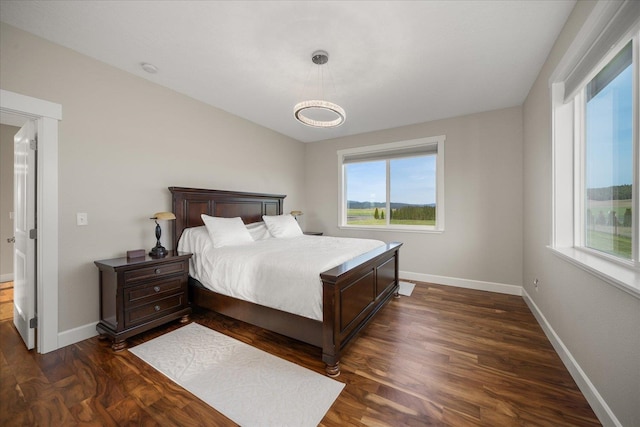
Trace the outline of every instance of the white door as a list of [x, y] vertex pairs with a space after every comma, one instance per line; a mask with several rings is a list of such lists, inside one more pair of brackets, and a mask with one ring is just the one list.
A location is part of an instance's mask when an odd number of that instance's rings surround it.
[[28, 349], [34, 348], [35, 342], [35, 329], [31, 328], [30, 322], [35, 316], [36, 275], [35, 248], [36, 243], [35, 236], [35, 202], [36, 154], [35, 150], [36, 132], [36, 121], [30, 121], [21, 128], [14, 138], [14, 234], [15, 238], [14, 253], [14, 323]]

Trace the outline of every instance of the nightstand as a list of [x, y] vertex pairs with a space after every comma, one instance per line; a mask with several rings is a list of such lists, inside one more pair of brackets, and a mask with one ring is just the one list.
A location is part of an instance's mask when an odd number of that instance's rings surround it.
[[145, 257], [130, 259], [125, 257], [98, 261], [94, 261], [99, 270], [100, 296], [100, 321], [96, 327], [102, 338], [109, 338], [113, 340], [112, 349], [117, 352], [127, 347], [126, 339], [135, 335], [179, 318], [182, 323], [187, 322], [191, 311], [188, 300], [188, 277], [190, 253], [176, 253], [172, 251], [166, 256], [162, 258]]
[[305, 235], [322, 236], [323, 234], [323, 232], [311, 231], [307, 231], [302, 233]]

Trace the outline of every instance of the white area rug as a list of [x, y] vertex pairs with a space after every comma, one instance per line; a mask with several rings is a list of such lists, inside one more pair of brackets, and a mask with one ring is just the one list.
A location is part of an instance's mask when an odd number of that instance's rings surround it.
[[229, 418], [244, 427], [257, 426], [317, 426], [340, 393], [344, 384], [317, 373], [284, 360], [219, 333], [196, 323], [195, 322], [130, 349], [131, 352]]
[[407, 282], [400, 281], [399, 284], [399, 288], [398, 293], [401, 295], [407, 296], [411, 296], [412, 293], [415, 286], [415, 284]]

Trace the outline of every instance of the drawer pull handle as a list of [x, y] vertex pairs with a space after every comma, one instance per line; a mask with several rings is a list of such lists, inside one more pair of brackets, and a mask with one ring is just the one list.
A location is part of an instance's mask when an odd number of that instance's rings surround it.
[[161, 269], [160, 268], [156, 268], [155, 270], [155, 274], [159, 274], [161, 273]]
[[154, 288], [153, 288], [156, 293], [160, 291], [160, 287], [158, 286], [154, 286]]
[[155, 311], [160, 311], [160, 307], [161, 306], [157, 305], [154, 307]]

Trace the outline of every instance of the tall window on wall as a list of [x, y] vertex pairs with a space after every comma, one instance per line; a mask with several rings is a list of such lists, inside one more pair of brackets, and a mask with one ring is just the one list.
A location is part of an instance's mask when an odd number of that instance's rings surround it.
[[633, 106], [632, 50], [633, 42], [629, 42], [584, 88], [584, 96], [579, 96], [580, 116], [584, 116], [583, 137], [579, 142], [583, 154], [581, 183], [580, 190], [584, 205], [581, 210], [583, 229], [583, 243], [585, 247], [627, 260], [633, 259], [633, 219], [637, 212], [633, 206], [634, 181]]
[[640, 297], [640, 196], [639, 115], [638, 108], [640, 100], [639, 81], [640, 1], [597, 2], [592, 17], [578, 35], [572, 47], [551, 77], [553, 112], [553, 176], [554, 190], [553, 235], [552, 248], [556, 253], [588, 271], [633, 294]]
[[347, 228], [425, 231], [444, 231], [444, 136], [439, 136], [338, 151], [340, 175], [340, 195], [339, 223], [341, 227]]

